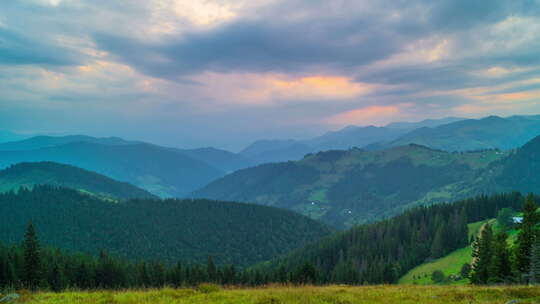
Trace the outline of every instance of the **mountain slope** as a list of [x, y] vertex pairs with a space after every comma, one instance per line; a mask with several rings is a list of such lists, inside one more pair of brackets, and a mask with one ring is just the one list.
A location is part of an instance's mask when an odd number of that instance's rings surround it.
[[250, 167], [253, 163], [252, 161], [242, 155], [223, 150], [210, 147], [205, 148], [189, 149], [184, 149], [178, 150], [186, 155], [192, 158], [197, 160], [202, 161], [222, 171], [227, 173], [235, 171], [239, 169]]
[[540, 193], [540, 136], [538, 136], [513, 153], [503, 162], [493, 169], [501, 171], [495, 180], [498, 189], [495, 190], [511, 190], [520, 191], [524, 193]]
[[99, 174], [75, 167], [51, 162], [40, 162], [36, 163], [21, 163], [0, 171], [0, 192], [5, 192], [13, 190], [17, 190], [22, 187], [31, 188], [37, 185], [47, 185], [62, 186], [80, 190], [94, 194], [103, 197], [117, 199], [144, 198], [158, 198], [148, 192], [127, 183], [119, 182]]
[[112, 204], [70, 189], [45, 186], [37, 186], [31, 191], [22, 190], [17, 194], [9, 193], [0, 195], [0, 212], [3, 216], [0, 226], [0, 240], [9, 243], [18, 243], [22, 240], [26, 224], [32, 220], [44, 245], [88, 253], [95, 254], [104, 249], [115, 255], [132, 259], [158, 260], [173, 263], [180, 261], [187, 263], [205, 263], [209, 255], [218, 263], [244, 266], [272, 258], [327, 235], [330, 231], [327, 227], [308, 218], [289, 211], [274, 208], [237, 203], [202, 200], [130, 200]]
[[21, 151], [0, 151], [0, 167], [4, 167], [21, 162], [30, 162], [49, 161], [68, 164], [99, 173], [120, 181], [128, 182], [160, 196], [168, 197], [173, 196], [183, 196], [217, 178], [225, 173], [203, 162], [193, 159], [174, 149], [169, 149], [147, 144], [108, 145], [85, 142], [78, 142], [33, 150]]
[[539, 134], [540, 134], [540, 116], [515, 116], [504, 118], [493, 116], [480, 119], [469, 119], [439, 126], [432, 128], [426, 127], [415, 130], [387, 143], [371, 145], [368, 149], [385, 149], [391, 147], [400, 146], [414, 143], [427, 146], [435, 149], [439, 149], [447, 151], [465, 151], [485, 149], [498, 149], [507, 150], [516, 148], [521, 146]]
[[450, 153], [416, 145], [410, 145], [382, 151], [373, 152], [356, 149], [345, 151], [330, 151], [311, 154], [300, 161], [262, 165], [238, 171], [215, 181], [195, 192], [193, 196], [216, 199], [242, 201], [291, 209], [338, 227], [353, 225], [399, 213], [404, 209], [416, 204], [440, 202], [469, 196], [481, 192], [486, 182], [484, 181], [490, 174], [488, 168], [492, 163], [503, 158], [505, 154], [496, 150], [490, 151], [463, 153]]

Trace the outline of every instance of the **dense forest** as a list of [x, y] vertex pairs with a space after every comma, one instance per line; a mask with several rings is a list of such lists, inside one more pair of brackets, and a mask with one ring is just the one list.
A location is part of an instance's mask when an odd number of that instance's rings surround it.
[[31, 188], [36, 185], [49, 185], [66, 187], [92, 193], [101, 197], [112, 199], [128, 199], [135, 198], [156, 199], [157, 197], [144, 190], [127, 183], [117, 181], [102, 175], [76, 167], [68, 165], [51, 162], [38, 162], [34, 163], [21, 163], [11, 166], [4, 170], [0, 170], [0, 192], [6, 192], [12, 190], [17, 190], [22, 187]]
[[21, 243], [8, 246], [0, 245], [0, 288], [10, 288], [49, 289], [58, 292], [67, 288], [92, 289], [105, 289], [194, 286], [203, 283], [246, 285], [252, 286], [271, 283], [314, 284], [342, 283], [361, 284], [395, 283], [398, 278], [411, 268], [427, 260], [441, 257], [454, 250], [468, 245], [471, 241], [468, 237], [466, 223], [492, 218], [506, 208], [523, 209], [523, 218], [517, 243], [511, 254], [503, 231], [494, 236], [489, 225], [485, 226], [480, 236], [473, 241], [475, 259], [470, 277], [474, 284], [503, 283], [538, 283], [540, 278], [540, 246], [538, 224], [540, 220], [533, 195], [525, 198], [518, 193], [482, 196], [452, 204], [445, 204], [416, 208], [394, 218], [372, 224], [362, 225], [314, 243], [283, 257], [246, 269], [233, 264], [218, 265], [212, 256], [207, 256], [203, 263], [191, 263], [180, 260], [166, 262], [146, 259], [126, 260], [103, 251], [94, 256], [55, 249], [44, 248], [40, 243], [38, 237], [40, 233], [31, 221], [26, 227]]
[[112, 203], [69, 189], [50, 186], [37, 186], [30, 190], [22, 189], [16, 193], [12, 192], [0, 194], [0, 212], [3, 216], [0, 226], [0, 240], [8, 244], [18, 243], [23, 237], [24, 225], [31, 219], [41, 235], [42, 240], [46, 245], [96, 255], [103, 249], [119, 257], [134, 259], [154, 259], [169, 263], [176, 262], [179, 258], [186, 262], [204, 262], [209, 255], [214, 256], [217, 265], [231, 264], [243, 266], [270, 259], [327, 235], [332, 231], [325, 226], [302, 215], [285, 210], [241, 203], [212, 201], [208, 200], [146, 200], [140, 199], [123, 201]]
[[18, 245], [6, 246], [0, 243], [0, 290], [26, 288], [31, 290], [42, 289], [50, 290], [59, 292], [67, 288], [88, 289], [158, 288], [166, 286], [180, 287], [197, 285], [201, 283], [213, 283], [227, 285], [258, 285], [267, 282], [268, 278], [256, 271], [243, 270], [231, 265], [220, 266], [215, 264], [212, 257], [208, 257], [204, 264], [192, 264], [179, 262], [173, 263], [165, 263], [154, 261], [131, 261], [113, 256], [104, 251], [95, 256], [44, 247], [39, 243], [39, 234], [31, 222], [27, 227], [24, 240]]
[[428, 260], [441, 257], [454, 250], [471, 244], [467, 231], [467, 223], [479, 221], [495, 217], [500, 209], [509, 207], [517, 210], [521, 209], [524, 199], [520, 193], [512, 193], [489, 196], [481, 196], [450, 204], [440, 204], [415, 208], [393, 218], [372, 224], [361, 225], [309, 245], [286, 256], [258, 266], [266, 271], [272, 272], [276, 276], [290, 269], [295, 269], [304, 265], [312, 265], [317, 273], [317, 282], [325, 282], [356, 284], [364, 284], [395, 283], [401, 276], [414, 267]]

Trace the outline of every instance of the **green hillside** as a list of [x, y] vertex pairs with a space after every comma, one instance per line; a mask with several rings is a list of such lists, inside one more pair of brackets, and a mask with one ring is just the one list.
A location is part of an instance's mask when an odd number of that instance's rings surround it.
[[[467, 263], [471, 264], [472, 258], [472, 246], [466, 246], [466, 247], [458, 249], [441, 258], [424, 263], [412, 269], [397, 282], [400, 284], [434, 284], [431, 278], [431, 274], [436, 270], [441, 270], [447, 278], [450, 275], [458, 276], [463, 264]], [[484, 224], [489, 223], [495, 232], [502, 229], [499, 223], [494, 219], [482, 221], [469, 224], [468, 226], [469, 234], [469, 240], [473, 235], [477, 235]], [[508, 243], [512, 244], [516, 241], [518, 230], [512, 229], [508, 231]], [[450, 282], [446, 284], [464, 284], [469, 283], [469, 279], [462, 279], [460, 280]]]
[[68, 187], [105, 198], [118, 199], [143, 198], [158, 198], [146, 191], [124, 182], [119, 182], [99, 174], [72, 166], [50, 162], [38, 162], [36, 163], [21, 163], [0, 171], [0, 192], [15, 191], [22, 187], [31, 188], [37, 185], [48, 185]]
[[0, 226], [0, 241], [9, 244], [18, 243], [22, 240], [28, 221], [32, 220], [43, 243], [48, 246], [97, 255], [102, 248], [117, 256], [136, 260], [141, 259], [175, 263], [179, 261], [205, 263], [209, 255], [218, 263], [244, 266], [270, 259], [321, 238], [331, 232], [327, 227], [308, 218], [289, 211], [268, 207], [238, 203], [203, 200], [167, 200], [141, 199], [121, 201], [114, 204], [81, 193], [70, 189], [47, 186], [37, 186], [30, 190], [0, 194], [0, 212], [3, 216]]
[[417, 145], [410, 145], [381, 151], [366, 151], [358, 149], [343, 151], [329, 151], [308, 155], [300, 161], [262, 165], [238, 171], [224, 177], [195, 192], [193, 196], [216, 199], [242, 201], [291, 209], [338, 227], [346, 227], [398, 214], [411, 206], [460, 199], [480, 193], [488, 186], [487, 180], [494, 172], [487, 170], [491, 164], [504, 158], [507, 154], [497, 150], [463, 153], [450, 153]]
[[[431, 274], [436, 270], [441, 270], [446, 276], [459, 274], [463, 264], [468, 263], [470, 264], [472, 259], [472, 246], [466, 246], [466, 247], [458, 249], [441, 258], [424, 263], [412, 269], [397, 282], [400, 284], [435, 284], [431, 279]], [[468, 224], [469, 238], [473, 235], [478, 234], [479, 230], [487, 221], [480, 221], [474, 223]], [[452, 283], [459, 284], [467, 283], [469, 279], [465, 279], [458, 281]]]

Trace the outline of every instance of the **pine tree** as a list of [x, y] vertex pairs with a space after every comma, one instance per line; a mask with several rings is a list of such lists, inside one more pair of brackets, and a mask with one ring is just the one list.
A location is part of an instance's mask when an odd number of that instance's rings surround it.
[[431, 251], [431, 257], [434, 258], [438, 258], [444, 256], [445, 252], [445, 245], [446, 239], [445, 241], [446, 233], [446, 225], [442, 224], [437, 228], [437, 230], [432, 244]]
[[217, 282], [218, 280], [217, 273], [217, 269], [212, 257], [210, 256], [209, 255], [207, 262], [207, 266], [206, 271], [207, 269], [208, 278], [209, 282]]
[[530, 275], [530, 283], [535, 284], [540, 284], [540, 235], [537, 235], [536, 239], [532, 247], [531, 254]]
[[492, 254], [492, 242], [493, 236], [492, 229], [490, 224], [486, 224], [482, 229], [480, 236], [473, 244], [473, 260], [471, 278], [471, 282], [475, 284], [487, 284], [489, 277], [489, 267], [491, 262]]
[[64, 290], [66, 288], [67, 284], [66, 278], [63, 271], [58, 264], [56, 261], [53, 265], [49, 275], [48, 282], [50, 287], [52, 291], [56, 292], [60, 292]]
[[510, 252], [508, 247], [507, 238], [508, 236], [506, 232], [500, 232], [495, 235], [493, 240], [492, 247], [492, 255], [490, 264], [488, 268], [489, 276], [488, 283], [501, 283], [508, 282], [512, 274], [511, 269]]
[[534, 196], [531, 194], [527, 196], [523, 209], [523, 220], [520, 226], [520, 229], [517, 240], [516, 253], [515, 253], [517, 268], [522, 275], [527, 276], [530, 271], [532, 245], [534, 241], [536, 230], [536, 225], [538, 224], [539, 218], [537, 212], [538, 205], [534, 202]]
[[35, 229], [32, 223], [33, 222], [29, 222], [25, 236], [25, 239], [23, 245], [24, 255], [24, 259], [23, 280], [25, 287], [31, 290], [35, 290], [38, 289], [43, 278], [41, 256], [39, 243]]

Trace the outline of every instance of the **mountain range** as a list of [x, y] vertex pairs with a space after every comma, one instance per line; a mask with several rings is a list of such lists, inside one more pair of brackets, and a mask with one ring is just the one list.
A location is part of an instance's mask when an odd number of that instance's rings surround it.
[[448, 152], [414, 144], [377, 151], [370, 151], [358, 149], [327, 151], [306, 155], [303, 160], [260, 165], [256, 167], [240, 170], [215, 181], [194, 193], [194, 197], [204, 197], [214, 199], [241, 201], [290, 209], [320, 220], [336, 227], [349, 227], [356, 224], [373, 221], [395, 215], [413, 206], [457, 200], [483, 193], [489, 193], [518, 190], [540, 192], [540, 182], [540, 137], [537, 137], [516, 151], [507, 152], [495, 149], [469, 152]]
[[419, 128], [434, 127], [463, 120], [463, 118], [451, 117], [439, 119], [430, 119], [418, 122], [398, 122], [389, 124], [383, 127], [369, 126], [362, 127], [358, 126], [348, 126], [337, 131], [332, 131], [322, 135], [310, 139], [302, 140], [260, 140], [253, 143], [241, 151], [240, 154], [251, 159], [258, 164], [291, 160], [298, 160], [308, 153], [330, 150], [344, 150], [355, 147], [363, 147], [372, 144], [392, 141], [409, 132]]
[[162, 197], [180, 197], [232, 171], [249, 166], [250, 162], [241, 156], [230, 152], [211, 148], [185, 150], [162, 147], [142, 142], [128, 141], [118, 138], [99, 138], [78, 135], [61, 137], [41, 136], [30, 138], [25, 140], [0, 144], [0, 167], [5, 167], [22, 162], [30, 162], [49, 161], [72, 165], [99, 173], [118, 180], [131, 183]]
[[520, 147], [533, 138], [540, 134], [540, 115], [535, 116], [514, 116], [503, 118], [496, 116], [491, 116], [480, 119], [469, 119], [441, 125], [434, 127], [425, 127], [416, 129], [393, 140], [385, 142], [375, 143], [365, 148], [368, 149], [383, 149], [410, 144], [418, 144], [428, 146], [435, 149], [439, 149], [447, 151], [467, 151], [485, 149], [495, 149], [508, 150]]
[[451, 117], [440, 119], [430, 119], [419, 122], [398, 122], [389, 124], [383, 127], [367, 126], [368, 127], [349, 126], [337, 131], [327, 133], [321, 136], [305, 140], [263, 140], [257, 141], [242, 150], [240, 154], [251, 159], [257, 164], [302, 159], [305, 154], [330, 150], [344, 150], [355, 147], [370, 150], [381, 150], [411, 144], [417, 144], [432, 148], [451, 152], [456, 151], [469, 151], [487, 149], [497, 149], [506, 150], [518, 148], [536, 136], [540, 133], [540, 115], [532, 116], [514, 116], [506, 117], [490, 116], [479, 119], [470, 119]]

